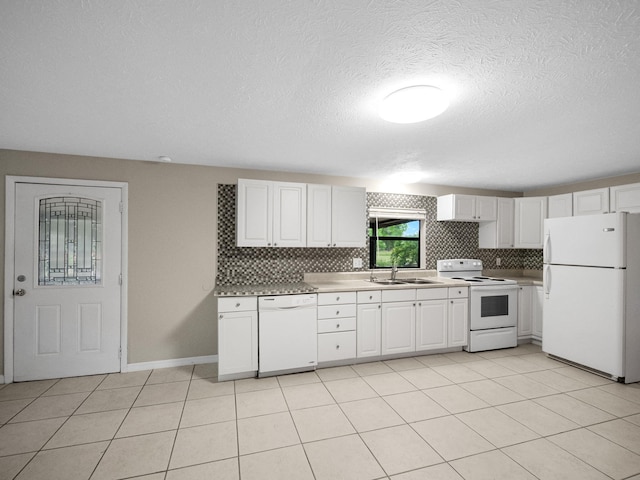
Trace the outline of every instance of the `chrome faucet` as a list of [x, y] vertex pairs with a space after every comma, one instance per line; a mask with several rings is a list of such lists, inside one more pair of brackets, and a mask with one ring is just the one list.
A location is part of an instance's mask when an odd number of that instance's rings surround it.
[[391, 272], [391, 280], [396, 280], [396, 277], [398, 269], [396, 262], [395, 260], [392, 265]]

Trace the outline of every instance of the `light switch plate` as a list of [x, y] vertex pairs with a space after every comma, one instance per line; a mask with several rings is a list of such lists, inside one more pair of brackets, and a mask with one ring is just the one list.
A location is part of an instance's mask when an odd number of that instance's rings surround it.
[[362, 260], [361, 258], [353, 258], [353, 268], [362, 268], [363, 265]]

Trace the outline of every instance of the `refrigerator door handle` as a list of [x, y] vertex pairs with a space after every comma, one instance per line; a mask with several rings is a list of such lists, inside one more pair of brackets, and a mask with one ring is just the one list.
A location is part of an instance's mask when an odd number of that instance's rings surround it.
[[547, 297], [550, 293], [551, 287], [551, 276], [550, 265], [546, 265], [544, 270], [543, 279], [544, 292]]
[[550, 233], [546, 233], [545, 235], [543, 249], [543, 263], [549, 263], [550, 253], [550, 246], [551, 248], [550, 239]]

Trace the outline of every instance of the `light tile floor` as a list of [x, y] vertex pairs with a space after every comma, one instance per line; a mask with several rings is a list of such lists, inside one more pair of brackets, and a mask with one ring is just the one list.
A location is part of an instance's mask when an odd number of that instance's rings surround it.
[[512, 349], [472, 354], [460, 352], [332, 368], [302, 374], [216, 383], [216, 364], [15, 384], [0, 385], [0, 480], [76, 479], [215, 480], [354, 480], [611, 479], [640, 479], [640, 384], [623, 385], [547, 358], [535, 344]]

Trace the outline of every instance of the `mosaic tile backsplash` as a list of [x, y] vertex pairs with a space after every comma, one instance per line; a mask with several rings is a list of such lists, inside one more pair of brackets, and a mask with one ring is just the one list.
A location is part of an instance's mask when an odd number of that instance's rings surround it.
[[[236, 247], [235, 217], [236, 185], [220, 185], [218, 187], [218, 262], [217, 285], [244, 285], [276, 283], [301, 282], [305, 273], [316, 272], [343, 272], [369, 270], [369, 248], [266, 248]], [[419, 208], [427, 211], [425, 247], [427, 269], [436, 269], [436, 260], [447, 258], [480, 258], [487, 269], [515, 269], [542, 270], [542, 251], [523, 249], [478, 249], [478, 224], [471, 222], [436, 222], [437, 198], [424, 196], [369, 192], [367, 196], [367, 207]], [[362, 258], [363, 269], [353, 269], [352, 258]], [[502, 260], [500, 267], [494, 266], [498, 257]]]

